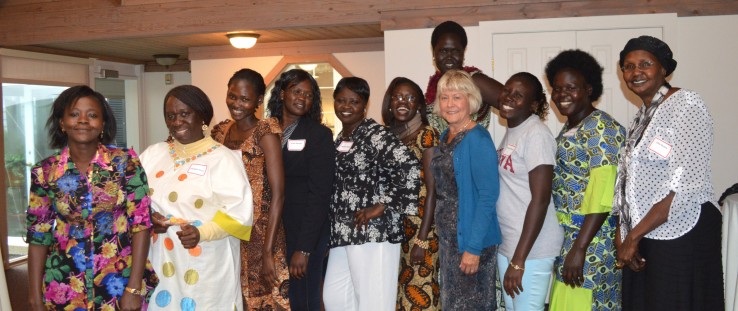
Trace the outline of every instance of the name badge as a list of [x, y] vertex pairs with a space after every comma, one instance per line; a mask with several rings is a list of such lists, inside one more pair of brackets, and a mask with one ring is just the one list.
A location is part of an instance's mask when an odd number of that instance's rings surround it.
[[299, 140], [288, 139], [287, 146], [288, 151], [301, 151], [305, 148], [306, 144], [306, 139], [297, 139]]
[[348, 152], [351, 148], [353, 144], [353, 142], [351, 141], [342, 141], [337, 148], [337, 151], [342, 152]]
[[507, 156], [509, 156], [516, 150], [517, 146], [513, 144], [507, 144], [505, 148], [502, 151], [502, 155]]
[[193, 174], [201, 176], [204, 176], [206, 172], [207, 168], [207, 166], [202, 164], [191, 164], [187, 172]]
[[648, 150], [652, 152], [665, 159], [668, 158], [671, 152], [672, 148], [672, 146], [666, 142], [657, 137], [652, 141], [648, 147]]

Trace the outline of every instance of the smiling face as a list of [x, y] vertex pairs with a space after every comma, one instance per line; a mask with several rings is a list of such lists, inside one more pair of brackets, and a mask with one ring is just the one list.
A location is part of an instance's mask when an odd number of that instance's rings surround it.
[[229, 86], [226, 99], [226, 103], [231, 116], [234, 121], [238, 122], [248, 117], [253, 116], [258, 106], [263, 100], [263, 94], [257, 94], [253, 85], [245, 80], [237, 80]]
[[665, 84], [666, 80], [666, 71], [655, 56], [649, 52], [642, 50], [635, 50], [626, 55], [623, 62], [623, 78], [628, 88], [641, 98], [646, 104], [650, 104], [650, 102], [661, 86]]
[[433, 55], [436, 67], [442, 74], [451, 69], [462, 69], [463, 67], [465, 49], [462, 44], [460, 38], [456, 35], [452, 33], [446, 33], [440, 37], [433, 49]]
[[445, 90], [441, 92], [438, 100], [439, 108], [441, 117], [446, 120], [450, 127], [455, 127], [460, 128], [467, 122], [470, 120], [470, 107], [468, 95], [463, 91]]
[[66, 108], [63, 116], [60, 121], [60, 125], [63, 131], [67, 134], [68, 140], [68, 144], [79, 144], [98, 143], [100, 135], [104, 127], [103, 112], [101, 104], [91, 97], [81, 97], [74, 103]]
[[204, 138], [204, 135], [202, 129], [204, 122], [202, 118], [198, 113], [175, 97], [171, 96], [166, 99], [164, 112], [166, 125], [172, 137], [182, 144], [188, 144]]
[[592, 92], [592, 88], [586, 81], [583, 75], [577, 71], [566, 68], [556, 73], [552, 86], [552, 91], [551, 98], [561, 114], [567, 117], [570, 125], [575, 125], [594, 110], [590, 98]]
[[393, 91], [390, 103], [390, 108], [391, 106], [393, 116], [396, 122], [401, 123], [405, 123], [413, 119], [418, 113], [419, 106], [418, 102], [422, 99], [419, 93], [417, 94], [416, 90], [406, 83], [402, 83], [397, 85]]
[[528, 117], [534, 113], [536, 103], [534, 102], [533, 87], [520, 78], [513, 77], [507, 81], [498, 99], [500, 106], [500, 116], [506, 119], [508, 124], [508, 127], [513, 128], [525, 121]]
[[350, 133], [359, 125], [364, 118], [364, 110], [366, 107], [366, 102], [356, 93], [351, 90], [347, 87], [343, 87], [334, 97], [334, 109], [338, 119], [341, 121], [345, 132]]
[[297, 119], [307, 114], [312, 107], [314, 97], [310, 81], [306, 80], [292, 86], [286, 90], [282, 90], [280, 95], [282, 96], [283, 103], [283, 116], [290, 119]]

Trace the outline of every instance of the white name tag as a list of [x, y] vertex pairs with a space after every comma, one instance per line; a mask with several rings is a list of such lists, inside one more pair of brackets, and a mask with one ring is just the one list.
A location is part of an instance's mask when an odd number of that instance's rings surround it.
[[342, 141], [337, 148], [337, 151], [342, 152], [348, 152], [351, 148], [353, 144], [353, 142], [351, 141]]
[[502, 155], [507, 156], [509, 156], [516, 150], [517, 146], [512, 144], [507, 144], [507, 145], [502, 151]]
[[207, 166], [202, 164], [191, 164], [187, 172], [193, 174], [201, 176], [204, 176], [206, 172], [207, 168]]
[[668, 158], [671, 152], [672, 148], [673, 147], [666, 142], [657, 137], [652, 141], [648, 147], [648, 150], [652, 152], [665, 159]]
[[288, 139], [287, 146], [288, 151], [301, 151], [305, 148], [306, 144], [306, 139], [297, 139], [299, 140]]

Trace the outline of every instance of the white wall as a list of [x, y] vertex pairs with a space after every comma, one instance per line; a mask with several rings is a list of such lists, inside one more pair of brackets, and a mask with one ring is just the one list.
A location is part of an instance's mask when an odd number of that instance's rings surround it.
[[675, 53], [675, 58], [678, 62], [677, 68], [673, 75], [672, 85], [691, 89], [700, 93], [705, 101], [713, 117], [715, 138], [713, 148], [713, 177], [717, 197], [729, 187], [738, 182], [738, 166], [735, 161], [738, 150], [738, 108], [735, 97], [736, 76], [738, 68], [738, 60], [735, 56], [735, 51], [738, 51], [738, 38], [725, 32], [730, 29], [738, 29], [738, 15], [729, 15], [725, 16], [701, 17], [680, 17], [678, 27], [679, 49]]
[[[143, 76], [143, 90], [141, 110], [140, 114], [142, 119], [139, 124], [143, 133], [140, 150], [138, 148], [136, 152], [143, 152], [149, 145], [163, 141], [168, 137], [168, 130], [164, 122], [163, 109], [163, 103], [164, 97], [169, 90], [179, 85], [192, 84], [190, 72], [146, 72]], [[172, 84], [169, 85], [165, 84], [165, 74], [173, 74]]]
[[[704, 97], [713, 117], [715, 125], [715, 138], [712, 163], [715, 190], [717, 197], [727, 188], [738, 181], [738, 167], [732, 159], [738, 152], [738, 144], [734, 138], [738, 131], [738, 124], [735, 120], [738, 115], [738, 105], [735, 105], [732, 92], [726, 91], [733, 89], [735, 82], [735, 71], [738, 67], [738, 60], [733, 54], [738, 48], [738, 38], [727, 34], [725, 29], [738, 29], [738, 14], [724, 16], [692, 17], [678, 17], [675, 31], [666, 34], [667, 42], [674, 51], [676, 60], [680, 63], [671, 80], [672, 85], [695, 90]], [[429, 76], [434, 72], [430, 42], [432, 29], [414, 29], [408, 30], [385, 31], [385, 80], [388, 84], [395, 76], [405, 76], [416, 82], [425, 90]], [[464, 64], [478, 67], [491, 76], [492, 62], [490, 53], [482, 50], [491, 50], [491, 46], [480, 46], [480, 44], [489, 44], [490, 39], [482, 40], [479, 26], [465, 27], [469, 41]], [[608, 22], [617, 17], [611, 16], [581, 18], [589, 24], [602, 20]], [[511, 22], [537, 24], [539, 20], [510, 21]], [[499, 62], [494, 66], [503, 66]]]
[[[225, 102], [227, 87], [227, 82], [234, 72], [243, 68], [250, 68], [265, 76], [275, 67], [282, 58], [281, 56], [271, 56], [269, 57], [232, 58], [227, 59], [195, 60], [191, 61], [192, 84], [197, 86], [205, 92], [213, 103], [215, 114], [211, 124], [215, 124], [229, 117]], [[366, 79], [370, 86], [371, 91], [370, 104], [368, 110], [368, 116], [381, 121], [381, 100], [385, 90], [384, 71], [384, 52], [339, 53], [333, 54], [353, 75]]]

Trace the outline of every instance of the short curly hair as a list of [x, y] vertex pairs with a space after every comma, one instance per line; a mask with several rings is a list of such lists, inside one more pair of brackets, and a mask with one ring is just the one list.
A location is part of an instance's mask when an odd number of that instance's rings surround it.
[[438, 42], [443, 35], [449, 33], [458, 36], [461, 44], [465, 49], [467, 46], [468, 40], [465, 29], [459, 24], [453, 21], [445, 21], [434, 28], [431, 38], [431, 48], [435, 47]]
[[592, 102], [598, 100], [602, 94], [603, 90], [602, 73], [604, 69], [593, 56], [588, 53], [578, 49], [573, 50], [565, 50], [549, 61], [545, 69], [547, 79], [550, 85], [552, 85], [556, 75], [560, 70], [569, 69], [579, 72], [584, 78], [587, 84], [592, 87], [592, 92], [588, 99]]

